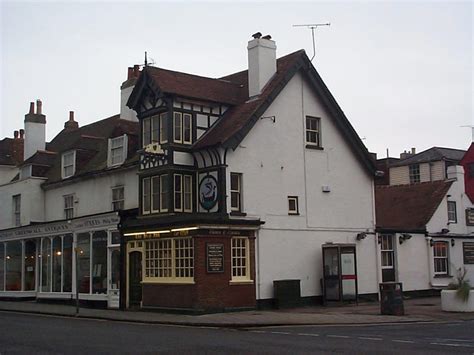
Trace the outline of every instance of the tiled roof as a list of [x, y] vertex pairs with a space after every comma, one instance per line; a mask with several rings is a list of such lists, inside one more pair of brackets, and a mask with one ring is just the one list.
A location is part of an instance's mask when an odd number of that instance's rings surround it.
[[10, 165], [14, 166], [19, 164], [22, 162], [23, 152], [23, 139], [4, 138], [3, 140], [0, 140], [0, 165]]
[[[133, 164], [138, 161], [136, 152], [138, 148], [139, 123], [120, 119], [120, 115], [116, 115], [73, 130], [63, 129], [51, 142], [46, 145], [48, 151], [58, 153], [49, 158], [48, 162], [51, 167], [44, 173], [48, 180], [44, 185], [49, 185], [56, 182], [61, 181], [61, 157], [62, 153], [70, 150], [76, 150], [76, 172], [74, 177], [98, 172], [107, 169], [108, 139], [119, 136], [124, 134], [128, 134], [128, 157], [122, 166]], [[30, 159], [34, 162], [39, 158], [35, 157], [44, 153], [38, 152]]]
[[458, 162], [462, 159], [466, 151], [457, 149], [438, 147], [433, 147], [424, 151], [394, 163], [390, 166], [401, 166], [436, 161], [443, 160], [447, 160], [451, 161]]
[[427, 224], [432, 217], [442, 200], [446, 195], [453, 181], [435, 181], [416, 184], [389, 186], [377, 186], [375, 190], [376, 208], [376, 222], [377, 228], [402, 231], [425, 230]]
[[142, 75], [150, 75], [162, 91], [166, 93], [175, 94], [185, 97], [235, 105], [243, 101], [246, 91], [242, 86], [226, 80], [220, 79], [216, 79], [189, 74], [155, 67], [146, 67], [143, 71]]

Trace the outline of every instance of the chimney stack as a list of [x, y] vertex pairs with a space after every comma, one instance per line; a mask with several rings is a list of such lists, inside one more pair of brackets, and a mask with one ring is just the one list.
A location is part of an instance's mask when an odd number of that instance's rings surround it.
[[275, 41], [272, 40], [270, 35], [263, 36], [259, 31], [253, 35], [253, 39], [248, 42], [248, 76], [249, 98], [260, 94], [264, 87], [276, 72], [277, 71], [276, 62], [276, 46]]
[[137, 116], [135, 111], [127, 107], [126, 105], [135, 85], [140, 74], [140, 65], [135, 65], [132, 67], [127, 67], [127, 80], [122, 83], [121, 88], [121, 99], [120, 114], [120, 118], [131, 121], [138, 121]]
[[20, 135], [20, 139], [24, 139], [24, 133], [25, 133], [24, 129], [20, 129], [19, 131]]
[[42, 112], [42, 102], [38, 99], [36, 102], [36, 114], [34, 111], [34, 103], [31, 101], [29, 111], [25, 116], [24, 125], [25, 128], [23, 132], [20, 129], [20, 139], [24, 135], [24, 152], [23, 157], [25, 161], [30, 157], [34, 155], [38, 150], [45, 150], [45, 140], [46, 116]]
[[79, 128], [79, 124], [74, 119], [74, 111], [69, 111], [69, 120], [65, 122], [64, 127], [65, 130], [70, 131], [74, 130]]
[[16, 129], [14, 132], [14, 139], [18, 139], [19, 133], [18, 129], [17, 131]]

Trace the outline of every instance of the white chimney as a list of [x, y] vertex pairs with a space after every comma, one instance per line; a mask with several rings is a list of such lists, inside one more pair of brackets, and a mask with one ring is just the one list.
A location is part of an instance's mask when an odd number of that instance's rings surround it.
[[134, 67], [128, 67], [128, 73], [127, 80], [121, 84], [121, 101], [120, 114], [120, 118], [131, 121], [138, 121], [138, 119], [135, 111], [127, 107], [127, 102], [134, 88], [136, 82], [140, 73], [139, 65], [134, 65]]
[[253, 35], [254, 39], [248, 42], [248, 77], [249, 97], [259, 95], [264, 87], [276, 72], [276, 45], [269, 35], [262, 37], [260, 32]]
[[463, 166], [459, 165], [452, 165], [447, 168], [447, 179], [455, 179], [459, 182], [460, 186], [464, 186], [464, 170]]
[[45, 141], [46, 139], [45, 134], [46, 122], [46, 118], [44, 114], [42, 114], [42, 103], [39, 99], [36, 102], [36, 114], [34, 108], [35, 104], [31, 101], [30, 106], [29, 113], [25, 115], [24, 125], [25, 129], [24, 148], [24, 160], [25, 160], [32, 156], [39, 150], [45, 150]]

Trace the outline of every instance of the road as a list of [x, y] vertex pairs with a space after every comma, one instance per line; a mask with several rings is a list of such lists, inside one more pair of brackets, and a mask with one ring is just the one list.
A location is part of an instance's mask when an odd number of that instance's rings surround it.
[[5, 312], [0, 312], [0, 354], [95, 354], [99, 353], [128, 354], [160, 353], [199, 354], [218, 353], [227, 354], [250, 353], [283, 354], [305, 354], [309, 353], [328, 354], [446, 354], [452, 353], [474, 354], [474, 321], [432, 324], [410, 324], [355, 326], [314, 326], [280, 327], [238, 330], [232, 329], [168, 326], [45, 316]]

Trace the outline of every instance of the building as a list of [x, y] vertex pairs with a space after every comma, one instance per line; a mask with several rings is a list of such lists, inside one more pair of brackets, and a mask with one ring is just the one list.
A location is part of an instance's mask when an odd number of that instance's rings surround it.
[[[405, 152], [400, 154], [400, 159], [392, 158], [383, 159], [378, 162], [381, 163], [380, 169], [385, 171], [388, 167], [389, 185], [399, 185], [416, 183], [432, 181], [443, 180], [447, 179], [447, 167], [459, 164], [466, 151], [457, 149], [437, 147], [433, 147], [417, 154], [415, 148], [412, 148], [411, 152]], [[385, 169], [381, 166], [385, 165]]]
[[139, 209], [136, 214], [128, 214], [121, 223], [126, 253], [125, 261], [127, 282], [122, 283], [122, 307], [186, 309], [196, 311], [252, 308], [273, 304], [276, 294], [274, 281], [294, 279], [304, 301], [313, 302], [324, 298], [328, 301], [354, 300], [357, 295], [377, 295], [379, 268], [376, 255], [374, 193], [375, 163], [341, 109], [304, 52], [300, 50], [277, 59], [275, 41], [257, 32], [248, 44], [248, 70], [215, 79], [153, 67], [144, 67], [126, 105], [137, 112], [141, 130], [138, 173]]
[[464, 169], [465, 173], [464, 179], [465, 183], [465, 191], [470, 200], [470, 201], [474, 203], [474, 143], [472, 143], [464, 156], [460, 162]]
[[[123, 108], [120, 114], [80, 127], [71, 111], [62, 131], [50, 142], [46, 142], [45, 135], [46, 118], [42, 110], [42, 103], [38, 100], [36, 104], [32, 103], [24, 121], [25, 128], [15, 133], [13, 139], [6, 138], [0, 142], [1, 177], [0, 182], [0, 292], [1, 298], [24, 298], [73, 300], [78, 290], [80, 299], [114, 307], [119, 307], [120, 271], [121, 261], [119, 223], [121, 210], [137, 208], [138, 194], [136, 175], [138, 168], [138, 158], [137, 154], [139, 127], [135, 116]], [[136, 67], [129, 69], [129, 77], [122, 87], [122, 96], [126, 96], [136, 80], [139, 72]]]
[[376, 186], [377, 233], [378, 231], [379, 252], [382, 269], [382, 282], [395, 281], [402, 282], [404, 291], [412, 291], [423, 293], [446, 287], [449, 283], [455, 281], [456, 270], [465, 266], [470, 274], [474, 273], [474, 206], [465, 191], [463, 166], [453, 165], [447, 168], [447, 179], [394, 186]]

